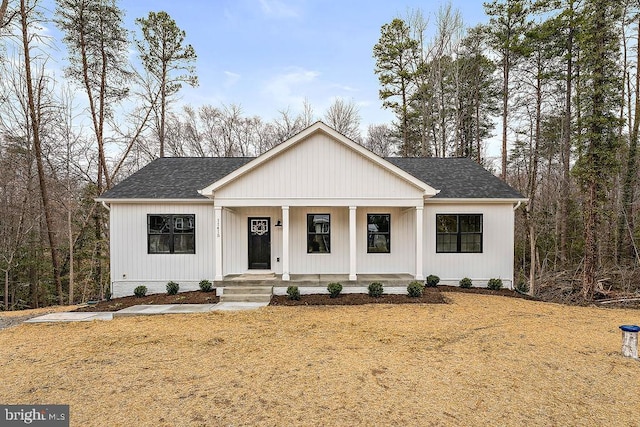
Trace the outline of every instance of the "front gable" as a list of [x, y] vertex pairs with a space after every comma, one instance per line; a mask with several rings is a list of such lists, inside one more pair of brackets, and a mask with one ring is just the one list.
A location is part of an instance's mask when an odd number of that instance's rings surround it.
[[379, 157], [320, 122], [318, 122], [292, 138], [260, 156], [223, 178], [198, 192], [214, 199], [216, 204], [227, 206], [245, 206], [250, 199], [252, 205], [275, 205], [284, 204], [292, 206], [301, 205], [386, 205], [421, 206], [424, 198], [434, 196], [438, 191], [385, 160]]

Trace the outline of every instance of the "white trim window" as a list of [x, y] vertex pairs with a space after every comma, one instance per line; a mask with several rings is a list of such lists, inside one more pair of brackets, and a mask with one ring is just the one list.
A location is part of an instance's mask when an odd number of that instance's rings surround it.
[[331, 225], [330, 214], [307, 214], [307, 237], [308, 247], [307, 253], [331, 253]]
[[195, 254], [195, 215], [191, 214], [147, 214], [147, 221], [148, 247], [148, 254]]
[[483, 214], [436, 214], [436, 253], [483, 253]]
[[391, 244], [391, 225], [390, 214], [367, 214], [367, 253], [390, 253]]

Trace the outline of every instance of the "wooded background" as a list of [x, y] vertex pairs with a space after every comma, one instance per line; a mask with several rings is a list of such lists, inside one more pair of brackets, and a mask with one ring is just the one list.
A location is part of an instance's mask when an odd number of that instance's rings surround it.
[[[282, 110], [274, 121], [245, 115], [239, 105], [187, 105], [177, 110], [173, 102], [183, 84], [197, 85], [195, 48], [185, 42], [186, 33], [164, 12], [153, 12], [136, 20], [137, 29], [132, 39], [123, 26], [123, 13], [116, 0], [56, 0], [56, 11], [47, 11], [35, 0], [0, 0], [0, 271], [4, 272], [3, 308], [31, 307], [109, 297], [107, 212], [93, 198], [159, 156], [255, 156], [280, 143], [319, 119], [380, 155], [470, 157], [500, 176], [530, 199], [516, 214], [516, 280], [518, 287], [533, 294], [577, 297], [588, 300], [605, 295], [613, 288], [630, 294], [639, 290], [636, 269], [640, 259], [637, 247], [638, 132], [640, 121], [640, 77], [638, 73], [640, 25], [638, 0], [500, 0], [485, 4], [486, 23], [469, 29], [452, 6], [442, 6], [436, 15], [426, 17], [419, 9], [392, 18], [380, 30], [380, 40], [372, 47], [382, 106], [393, 111], [397, 119], [361, 130], [359, 110], [353, 101], [339, 99], [320, 116], [305, 102], [301, 113]], [[67, 51], [64, 77], [46, 71], [53, 51], [62, 45]], [[64, 35], [62, 40], [47, 39], [40, 30], [46, 25], [56, 25]], [[495, 166], [488, 155], [488, 147], [499, 140], [501, 161]], [[130, 45], [138, 53], [134, 62], [128, 58]]]

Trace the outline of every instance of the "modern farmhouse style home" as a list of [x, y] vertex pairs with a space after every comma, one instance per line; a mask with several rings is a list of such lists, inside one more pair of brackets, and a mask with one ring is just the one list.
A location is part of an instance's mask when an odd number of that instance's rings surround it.
[[164, 292], [167, 281], [179, 282], [181, 290], [195, 290], [202, 279], [213, 280], [219, 291], [240, 281], [252, 278], [272, 280], [276, 288], [294, 284], [311, 289], [326, 286], [323, 281], [340, 281], [344, 286], [363, 284], [372, 277], [390, 284], [424, 279], [429, 274], [440, 276], [441, 283], [456, 284], [463, 277], [472, 278], [474, 286], [484, 286], [489, 278], [501, 278], [506, 286], [513, 286], [514, 240], [514, 211], [525, 198], [518, 192], [471, 160], [462, 158], [381, 158], [322, 123], [317, 123], [256, 158], [159, 158], [97, 198], [110, 209], [110, 244], [112, 296], [131, 295], [136, 286], [143, 284], [152, 292]]

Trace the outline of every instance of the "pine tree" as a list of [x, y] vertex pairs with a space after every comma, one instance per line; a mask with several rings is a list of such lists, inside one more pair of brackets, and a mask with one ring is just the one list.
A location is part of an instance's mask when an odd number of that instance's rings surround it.
[[410, 138], [409, 125], [409, 103], [412, 95], [416, 89], [414, 81], [415, 67], [419, 60], [418, 42], [410, 37], [410, 27], [401, 19], [396, 18], [389, 24], [382, 25], [381, 36], [378, 42], [374, 47], [373, 52], [376, 62], [375, 71], [382, 87], [379, 93], [384, 107], [394, 110], [399, 121], [399, 132], [401, 139], [400, 156], [415, 156], [419, 150], [418, 143]]
[[581, 13], [582, 29], [576, 40], [580, 51], [580, 92], [581, 104], [578, 149], [578, 159], [574, 171], [583, 192], [584, 238], [584, 266], [582, 288], [584, 298], [591, 301], [594, 293], [598, 263], [598, 234], [603, 218], [607, 191], [619, 167], [617, 152], [621, 145], [621, 139], [619, 135], [620, 120], [616, 114], [622, 101], [620, 95], [620, 81], [622, 74], [619, 64], [620, 48], [618, 33], [616, 27], [621, 15], [621, 9], [617, 0], [587, 0]]
[[154, 101], [154, 110], [156, 114], [157, 131], [160, 145], [160, 157], [164, 157], [165, 125], [168, 104], [171, 97], [181, 89], [182, 83], [186, 83], [194, 87], [198, 85], [194, 63], [197, 57], [194, 49], [190, 44], [184, 45], [186, 34], [165, 11], [149, 12], [148, 17], [136, 19], [136, 23], [140, 26], [143, 38], [135, 41], [144, 67], [152, 78], [153, 82], [151, 90], [154, 92], [150, 98]]
[[98, 170], [98, 194], [112, 186], [111, 179], [105, 153], [105, 121], [112, 111], [113, 104], [123, 99], [128, 93], [127, 78], [129, 78], [127, 56], [127, 34], [122, 22], [123, 11], [117, 7], [115, 0], [57, 0], [56, 24], [64, 34], [63, 40], [67, 47], [69, 58], [69, 63], [65, 70], [68, 77], [83, 88], [87, 96], [92, 124], [98, 148], [99, 161]]
[[527, 20], [528, 15], [527, 2], [523, 0], [494, 0], [493, 2], [484, 4], [486, 14], [491, 18], [488, 26], [489, 32], [489, 43], [499, 56], [499, 61], [502, 71], [502, 148], [501, 177], [506, 180], [507, 171], [508, 149], [507, 138], [508, 130], [509, 94], [510, 77], [511, 71], [519, 56], [520, 42], [528, 25]]

